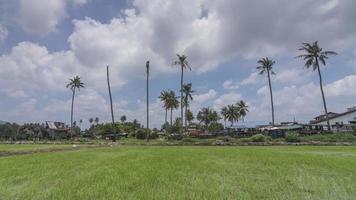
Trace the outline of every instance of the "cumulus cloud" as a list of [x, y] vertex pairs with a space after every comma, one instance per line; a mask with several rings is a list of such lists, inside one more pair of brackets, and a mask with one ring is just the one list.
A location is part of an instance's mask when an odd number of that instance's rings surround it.
[[220, 111], [222, 107], [226, 106], [227, 105], [235, 104], [236, 103], [240, 100], [242, 100], [242, 96], [240, 94], [232, 92], [226, 94], [224, 94], [219, 97], [213, 101], [213, 107], [216, 111]]
[[226, 80], [228, 81], [224, 81], [223, 85], [224, 89], [232, 90], [237, 89], [239, 88], [239, 84], [237, 83], [235, 83], [231, 80]]

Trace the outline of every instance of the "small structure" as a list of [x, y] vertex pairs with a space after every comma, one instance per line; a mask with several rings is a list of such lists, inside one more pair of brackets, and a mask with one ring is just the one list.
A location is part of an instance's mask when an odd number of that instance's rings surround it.
[[[65, 124], [61, 122], [46, 121], [46, 125], [45, 127], [47, 131], [48, 135], [49, 138], [54, 139], [59, 139], [68, 138], [71, 130], [68, 128], [66, 128]], [[71, 131], [74, 132], [71, 134], [75, 134], [75, 131]]]

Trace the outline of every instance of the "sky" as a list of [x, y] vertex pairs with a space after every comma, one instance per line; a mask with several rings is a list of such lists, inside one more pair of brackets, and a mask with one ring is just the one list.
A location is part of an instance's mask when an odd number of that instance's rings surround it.
[[[323, 77], [328, 110], [334, 112], [344, 112], [347, 107], [356, 106], [356, 0], [300, 0], [296, 1], [274, 0], [131, 0], [0, 0], [0, 120], [21, 123], [30, 122], [59, 121], [69, 123], [70, 115], [71, 91], [65, 87], [71, 77], [79, 75], [86, 86], [76, 94], [75, 100], [74, 117], [76, 121], [83, 120], [86, 126], [90, 117], [99, 117], [101, 122], [110, 121], [110, 110], [106, 79], [106, 65], [110, 67], [115, 119], [125, 114], [129, 120], [137, 119], [145, 125], [145, 72], [145, 64], [148, 59], [151, 65], [150, 90], [150, 127], [160, 127], [164, 120], [164, 111], [158, 97], [161, 91], [169, 89], [179, 92], [180, 82], [180, 72], [178, 66], [172, 66], [177, 53], [186, 55], [193, 70], [184, 72], [184, 83], [193, 83], [194, 94], [191, 109], [196, 115], [200, 108], [208, 106], [218, 111], [224, 106], [242, 100], [247, 102], [250, 111], [244, 120], [246, 124], [264, 124], [272, 121], [267, 76], [258, 74], [256, 69], [258, 60], [267, 56], [275, 61], [274, 70], [277, 74], [271, 78], [275, 104], [276, 122], [293, 121], [307, 122], [316, 116], [323, 113], [323, 109], [317, 73], [305, 68], [302, 60], [294, 58], [299, 54], [298, 50], [302, 42], [313, 42], [317, 40], [323, 49], [336, 51], [339, 55], [331, 56], [321, 71]], [[178, 116], [180, 111], [176, 110], [173, 115]]]

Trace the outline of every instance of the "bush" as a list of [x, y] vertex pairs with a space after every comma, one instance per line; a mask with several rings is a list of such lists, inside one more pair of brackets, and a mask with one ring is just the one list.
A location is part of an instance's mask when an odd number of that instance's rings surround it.
[[332, 134], [320, 134], [308, 136], [302, 137], [301, 140], [305, 142], [343, 142], [356, 142], [356, 136], [351, 133], [336, 133]]
[[152, 139], [157, 139], [159, 136], [157, 132], [156, 131], [152, 131], [154, 132], [151, 132], [149, 138]]
[[294, 143], [301, 142], [301, 140], [299, 134], [295, 132], [289, 132], [291, 133], [287, 133], [285, 137], [285, 141], [288, 142]]
[[263, 135], [264, 134], [257, 134], [251, 137], [250, 138], [251, 141], [254, 142], [266, 142], [271, 140], [271, 137]]
[[135, 134], [136, 138], [139, 139], [146, 139], [147, 135], [147, 129], [138, 129]]
[[168, 136], [168, 140], [182, 140], [183, 139], [183, 135], [181, 134], [171, 134]]

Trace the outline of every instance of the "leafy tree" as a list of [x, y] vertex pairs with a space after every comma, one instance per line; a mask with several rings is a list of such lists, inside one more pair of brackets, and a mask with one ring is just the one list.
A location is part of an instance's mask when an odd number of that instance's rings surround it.
[[228, 109], [225, 105], [221, 110], [220, 114], [222, 115], [224, 122], [224, 126], [226, 129], [226, 122], [228, 114]]
[[208, 107], [204, 108], [203, 108], [198, 112], [197, 116], [197, 120], [201, 123], [205, 123], [204, 124], [207, 128], [209, 124], [213, 122], [217, 122], [220, 118], [220, 117], [217, 112], [213, 110]]
[[270, 76], [275, 74], [272, 70], [273, 67], [272, 67], [275, 63], [275, 61], [271, 60], [267, 57], [265, 58], [263, 58], [258, 61], [258, 65], [259, 64], [261, 65], [256, 68], [259, 70], [259, 74], [261, 75], [265, 73], [267, 74], [268, 81], [269, 85], [270, 95], [272, 115], [272, 125], [274, 126], [275, 121], [274, 110], [273, 96], [272, 89], [271, 80]]
[[120, 117], [120, 121], [123, 123], [125, 123], [125, 122], [127, 119], [125, 115], [124, 115]]
[[97, 125], [99, 124], [99, 117], [95, 117], [95, 119], [94, 120]]
[[[181, 94], [180, 98], [181, 112], [181, 119], [183, 119], [183, 75], [184, 69], [191, 69], [187, 60], [187, 56], [183, 55], [176, 54], [178, 58], [178, 60], [174, 61], [174, 65], [176, 65], [180, 66], [181, 70], [181, 86], [180, 90]], [[183, 120], [181, 123], [181, 127], [183, 127]]]
[[194, 117], [193, 113], [189, 110], [188, 109], [185, 113], [185, 118], [187, 122], [188, 120], [189, 125], [190, 125], [194, 118]]
[[233, 126], [234, 121], [238, 121], [240, 118], [240, 113], [238, 109], [235, 105], [228, 105], [227, 108], [226, 118], [230, 123], [231, 121], [231, 126]]
[[79, 76], [75, 76], [74, 78], [68, 80], [70, 81], [66, 86], [66, 87], [71, 89], [72, 93], [72, 97], [71, 112], [71, 127], [73, 127], [73, 114], [74, 100], [76, 89], [80, 90], [80, 88], [84, 88], [84, 83], [82, 82], [80, 77]]
[[315, 43], [302, 43], [302, 47], [298, 49], [303, 52], [306, 53], [298, 56], [296, 57], [301, 58], [303, 58], [305, 62], [305, 67], [309, 69], [310, 68], [312, 67], [313, 71], [318, 71], [320, 88], [321, 93], [324, 107], [325, 114], [327, 122], [328, 129], [329, 131], [331, 130], [328, 113], [327, 106], [324, 93], [323, 86], [322, 76], [321, 74], [319, 61], [321, 64], [325, 66], [327, 60], [329, 55], [337, 55], [337, 53], [333, 51], [323, 51], [323, 49], [318, 45], [318, 41], [313, 42]]
[[192, 89], [192, 83], [187, 83], [189, 84], [184, 84], [183, 87], [183, 105], [185, 109], [185, 115], [184, 124], [186, 128], [187, 124], [187, 119], [186, 119], [188, 107], [189, 107], [189, 103], [192, 99], [193, 101], [192, 93], [196, 92], [193, 90]]

